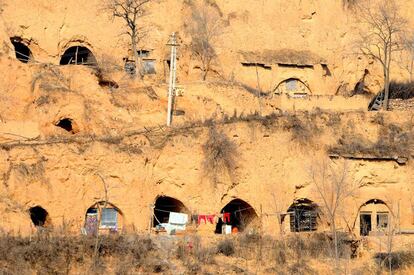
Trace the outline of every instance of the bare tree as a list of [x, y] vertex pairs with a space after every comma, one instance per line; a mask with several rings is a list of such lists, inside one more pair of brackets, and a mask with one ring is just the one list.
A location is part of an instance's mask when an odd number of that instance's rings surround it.
[[334, 245], [336, 268], [337, 273], [339, 273], [339, 252], [338, 248], [339, 246], [337, 224], [338, 216], [345, 205], [347, 199], [354, 195], [357, 187], [354, 180], [350, 177], [347, 162], [342, 160], [340, 164], [328, 163], [325, 159], [318, 164], [312, 166], [310, 172], [311, 177], [317, 194], [322, 202], [321, 209], [325, 215], [330, 225], [331, 232], [333, 237]]
[[135, 63], [137, 64], [139, 72], [141, 77], [143, 77], [143, 71], [141, 57], [138, 53], [138, 45], [145, 36], [147, 32], [146, 32], [144, 27], [140, 25], [140, 21], [147, 13], [147, 7], [150, 2], [154, 2], [156, 0], [106, 0], [105, 9], [112, 13], [113, 18], [121, 18], [124, 22], [127, 30], [123, 33], [129, 37]]
[[381, 0], [373, 2], [370, 0], [365, 0], [360, 3], [354, 4], [359, 18], [365, 31], [360, 34], [360, 41], [357, 43], [362, 54], [372, 58], [380, 63], [382, 67], [384, 80], [383, 86], [384, 94], [383, 109], [388, 110], [390, 79], [391, 64], [394, 60], [394, 53], [401, 50], [402, 47], [401, 36], [406, 24], [406, 20], [401, 17], [398, 5], [397, 5], [395, 0]]
[[225, 26], [224, 20], [222, 18], [221, 13], [217, 5], [207, 0], [198, 0], [194, 1], [188, 1], [191, 13], [191, 19], [187, 25], [185, 26], [187, 31], [191, 38], [191, 52], [199, 59], [202, 73], [202, 79], [206, 80], [208, 74], [212, 68], [213, 62], [217, 57], [215, 46], [216, 41], [221, 35]]
[[409, 75], [409, 80], [411, 83], [414, 79], [414, 33], [408, 33], [404, 36], [403, 40], [403, 44], [404, 50], [401, 55], [401, 59], [399, 63], [402, 68], [402, 69], [406, 70]]

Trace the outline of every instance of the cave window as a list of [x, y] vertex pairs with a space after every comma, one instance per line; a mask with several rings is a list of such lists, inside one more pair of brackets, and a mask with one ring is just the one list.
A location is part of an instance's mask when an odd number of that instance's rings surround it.
[[289, 92], [296, 91], [297, 89], [298, 83], [297, 85], [297, 80], [293, 79], [289, 80], [287, 80], [286, 83], [286, 87]]
[[71, 64], [76, 65], [90, 65], [92, 66], [97, 64], [96, 58], [95, 57], [91, 51], [87, 48], [82, 46], [72, 46], [66, 50], [62, 56], [60, 61], [60, 65], [67, 65]]
[[153, 59], [144, 59], [143, 62], [143, 73], [146, 74], [154, 74], [156, 73], [155, 66], [155, 60]]
[[124, 68], [125, 72], [132, 76], [136, 74], [136, 68], [135, 61], [126, 59], [125, 62]]
[[11, 38], [10, 40], [14, 47], [15, 51], [16, 58], [23, 63], [27, 63], [33, 58], [32, 53], [28, 46], [22, 43], [21, 38]]
[[86, 235], [90, 235], [95, 236], [100, 229], [107, 230], [110, 232], [117, 232], [120, 227], [122, 223], [122, 214], [118, 208], [108, 202], [99, 202], [94, 205], [87, 210], [85, 218], [85, 222], [84, 227], [82, 230]]
[[188, 210], [182, 202], [178, 200], [171, 197], [163, 196], [161, 196], [156, 199], [154, 211], [153, 226], [160, 225], [158, 224], [164, 223], [168, 223], [169, 221], [169, 216], [170, 212], [182, 213], [186, 213], [190, 212]]
[[240, 199], [234, 199], [221, 209], [220, 213], [224, 214], [225, 213], [229, 214], [230, 221], [227, 220], [223, 221], [224, 217], [219, 219], [216, 225], [215, 234], [222, 234], [224, 230], [225, 226], [231, 226], [231, 232], [242, 232], [258, 217], [255, 211], [251, 205], [244, 201]]
[[117, 215], [118, 213], [116, 209], [112, 208], [103, 208], [102, 211], [102, 216], [100, 224], [101, 229], [102, 228], [117, 228], [117, 219], [118, 219]]
[[288, 212], [290, 219], [290, 228], [291, 232], [308, 232], [317, 230], [317, 218], [318, 216], [317, 205], [311, 201], [307, 199], [301, 199], [296, 201], [289, 207]]
[[75, 134], [77, 131], [75, 129], [73, 120], [69, 118], [64, 118], [62, 119], [61, 119], [55, 124], [56, 126], [61, 128], [73, 134]]
[[138, 56], [138, 57], [143, 58], [148, 58], [150, 54], [150, 51], [149, 50], [145, 50], [141, 49], [142, 50], [137, 50]]
[[360, 236], [366, 236], [370, 235], [371, 231], [384, 232], [388, 227], [390, 215], [390, 212], [388, 207], [384, 201], [377, 199], [371, 199], [362, 205], [359, 210], [360, 214]]
[[286, 94], [291, 97], [298, 98], [303, 98], [310, 94], [311, 93], [309, 87], [302, 81], [296, 78], [291, 78], [283, 81], [279, 83], [276, 87], [274, 91], [275, 94]]
[[30, 217], [32, 221], [35, 226], [43, 227], [47, 224], [46, 223], [48, 217], [48, 213], [46, 210], [39, 206], [37, 206], [29, 209]]
[[361, 212], [360, 215], [360, 235], [363, 236], [368, 236], [369, 234], [372, 230], [372, 223], [371, 219], [372, 213], [370, 212]]
[[388, 219], [389, 213], [387, 212], [378, 212], [377, 215], [377, 229], [382, 230], [386, 229], [388, 226]]

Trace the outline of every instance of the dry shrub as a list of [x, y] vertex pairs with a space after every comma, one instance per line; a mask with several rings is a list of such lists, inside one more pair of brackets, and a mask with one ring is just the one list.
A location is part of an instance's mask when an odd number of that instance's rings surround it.
[[[40, 274], [67, 274], [73, 269], [85, 268], [92, 262], [90, 273], [102, 272], [105, 273], [106, 265], [110, 259], [121, 260], [128, 259], [122, 269], [118, 268], [121, 274], [140, 267], [153, 272], [161, 269], [165, 270], [165, 264], [161, 263], [162, 258], [158, 254], [153, 255], [154, 245], [151, 239], [137, 235], [125, 236], [120, 235], [114, 236], [101, 236], [98, 244], [97, 255], [95, 255], [95, 247], [96, 239], [84, 236], [54, 236], [47, 234], [41, 234], [30, 238], [4, 235], [0, 237], [0, 267], [4, 273], [19, 274], [32, 273], [34, 270]], [[152, 259], [158, 259], [149, 262], [148, 258], [150, 254]]]
[[32, 76], [31, 87], [32, 93], [35, 89], [37, 84], [40, 89], [47, 92], [58, 91], [62, 91], [67, 92], [72, 91], [71, 86], [71, 82], [69, 78], [65, 77], [58, 67], [51, 65], [46, 64], [41, 66], [39, 70]]
[[397, 251], [389, 253], [384, 252], [380, 252], [375, 254], [374, 257], [375, 262], [381, 267], [385, 269], [389, 269], [390, 265], [392, 270], [395, 270], [407, 267], [413, 266], [414, 264], [414, 252], [412, 251]]
[[46, 170], [44, 164], [44, 159], [42, 158], [36, 162], [29, 164], [22, 162], [15, 164], [13, 164], [11, 168], [18, 173], [18, 176], [25, 178], [29, 181], [39, 181], [47, 185], [49, 185], [49, 180], [46, 176]]
[[231, 239], [226, 239], [221, 241], [220, 241], [217, 246], [217, 253], [220, 253], [226, 256], [232, 256], [235, 252], [235, 245], [233, 240]]
[[344, 134], [339, 138], [337, 144], [329, 148], [329, 152], [331, 153], [343, 155], [359, 155], [357, 154], [369, 155], [377, 157], [384, 157], [407, 156], [411, 155], [411, 149], [414, 135], [411, 129], [406, 131], [401, 127], [391, 123], [384, 125], [380, 128], [376, 142], [373, 142], [363, 137], [363, 136], [352, 131]]
[[293, 140], [303, 145], [306, 144], [312, 144], [314, 137], [320, 133], [320, 129], [318, 127], [316, 122], [316, 118], [317, 114], [316, 113], [308, 114], [310, 113], [305, 113], [302, 119], [294, 113], [293, 115], [287, 114], [285, 117], [286, 120], [283, 126], [283, 129], [291, 132], [292, 136], [292, 140]]
[[330, 127], [334, 127], [340, 125], [341, 121], [341, 114], [339, 113], [331, 113], [333, 114], [328, 114], [328, 119], [326, 123], [326, 126]]
[[209, 128], [208, 138], [206, 142], [203, 146], [204, 157], [203, 168], [204, 174], [210, 178], [214, 184], [218, 182], [219, 176], [226, 172], [228, 173], [232, 180], [235, 178], [235, 171], [237, 167], [238, 161], [239, 156], [236, 144], [231, 140], [230, 140], [226, 134], [217, 130], [214, 126]]
[[98, 62], [95, 68], [95, 74], [98, 79], [98, 84], [103, 87], [107, 87], [111, 90], [113, 90], [119, 88], [119, 85], [113, 80], [111, 75], [116, 72], [122, 71], [122, 67], [118, 64], [117, 60], [112, 56], [105, 54], [103, 54], [98, 60]]
[[216, 253], [216, 249], [212, 247], [205, 247], [202, 245], [200, 237], [196, 236], [191, 236], [188, 241], [182, 241], [178, 244], [177, 248], [176, 253], [177, 258], [182, 261], [190, 273], [197, 273], [201, 271], [203, 265], [209, 264], [207, 265], [215, 264], [214, 257]]
[[402, 82], [392, 81], [390, 82], [389, 93], [389, 98], [392, 99], [409, 99], [414, 97], [414, 82]]
[[385, 120], [384, 119], [384, 115], [381, 113], [376, 113], [376, 115], [372, 118], [371, 122], [375, 124], [382, 125], [384, 125]]

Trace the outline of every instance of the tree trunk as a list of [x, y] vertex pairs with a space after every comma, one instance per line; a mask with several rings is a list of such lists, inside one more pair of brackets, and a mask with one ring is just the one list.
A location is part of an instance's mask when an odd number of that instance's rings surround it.
[[333, 235], [334, 241], [335, 259], [335, 272], [336, 274], [340, 274], [339, 261], [339, 255], [338, 244], [338, 240], [336, 226], [335, 218], [332, 218], [331, 229]]
[[383, 108], [386, 112], [388, 110], [389, 102], [389, 85], [390, 87], [389, 80], [389, 72], [386, 72], [386, 74], [384, 84], [384, 95]]
[[131, 45], [133, 53], [133, 55], [135, 63], [136, 70], [140, 76], [142, 78], [143, 78], [142, 69], [141, 59], [139, 55], [137, 50], [136, 35], [134, 32], [131, 36]]
[[385, 50], [386, 54], [384, 58], [384, 95], [383, 108], [386, 112], [388, 110], [389, 104], [389, 97], [390, 79], [390, 75], [391, 55], [391, 48], [389, 47], [385, 47]]

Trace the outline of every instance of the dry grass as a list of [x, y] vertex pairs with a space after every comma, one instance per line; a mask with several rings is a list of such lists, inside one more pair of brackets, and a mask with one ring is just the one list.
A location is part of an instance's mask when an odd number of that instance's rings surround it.
[[122, 67], [118, 64], [116, 59], [112, 56], [105, 54], [104, 54], [99, 57], [97, 65], [93, 68], [95, 69], [95, 74], [98, 79], [98, 84], [102, 87], [107, 87], [112, 91], [119, 88], [119, 85], [113, 80], [112, 79], [112, 74], [116, 72], [122, 71]]
[[374, 123], [378, 123], [380, 126], [377, 139], [374, 143], [363, 136], [352, 131], [342, 134], [336, 145], [330, 147], [328, 151], [331, 153], [343, 155], [365, 155], [377, 157], [394, 157], [398, 156], [403, 157], [408, 157], [412, 154], [411, 150], [413, 144], [414, 132], [410, 130], [391, 123], [385, 125], [382, 115], [377, 115], [373, 120]]
[[[92, 237], [80, 236], [54, 235], [50, 233], [42, 233], [28, 238], [3, 235], [0, 239], [0, 274], [70, 274], [82, 272], [89, 274], [143, 274], [181, 272], [185, 274], [206, 274], [214, 270], [227, 274], [237, 272], [253, 273], [302, 274], [318, 274], [322, 270], [315, 266], [315, 262], [325, 267], [324, 271], [328, 273], [333, 272], [332, 265], [332, 240], [329, 235], [321, 233], [307, 233], [288, 235], [281, 239], [255, 234], [241, 234], [237, 236], [228, 236], [224, 239], [202, 243], [201, 237], [195, 236], [189, 236], [173, 238], [143, 236], [139, 235], [116, 235], [100, 236], [97, 249], [95, 250], [96, 239]], [[388, 268], [388, 258], [391, 260], [393, 270], [405, 270], [414, 264], [414, 254], [409, 251], [392, 252], [391, 258], [387, 254], [379, 253], [372, 256], [365, 264], [377, 273], [386, 272]], [[341, 235], [340, 249], [342, 262], [346, 264], [347, 271], [352, 270], [351, 274], [367, 274], [367, 269], [361, 272], [359, 268], [360, 259], [352, 258], [351, 251], [355, 250], [346, 235]]]
[[47, 92], [58, 91], [62, 91], [67, 92], [72, 91], [71, 87], [71, 83], [70, 79], [65, 76], [64, 75], [57, 66], [56, 66], [46, 64], [41, 66], [37, 72], [33, 74], [31, 84], [31, 90], [33, 93], [37, 85], [43, 91]]
[[[0, 271], [6, 274], [31, 274], [33, 270], [40, 274], [68, 274], [72, 269], [82, 267], [88, 269], [91, 274], [103, 272], [112, 268], [109, 261], [112, 256], [119, 259], [122, 263], [122, 272], [118, 274], [127, 274], [140, 267], [152, 272], [160, 269], [161, 256], [158, 261], [148, 261], [148, 257], [155, 248], [153, 242], [148, 238], [136, 235], [126, 236], [121, 235], [101, 237], [98, 249], [98, 255], [94, 255], [95, 239], [83, 236], [53, 236], [41, 234], [31, 238], [14, 237], [5, 235], [0, 238]], [[121, 269], [118, 265], [117, 269]]]

